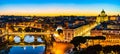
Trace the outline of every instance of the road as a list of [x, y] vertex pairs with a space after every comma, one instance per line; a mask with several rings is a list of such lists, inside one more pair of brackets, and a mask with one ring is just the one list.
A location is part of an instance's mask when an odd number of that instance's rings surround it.
[[91, 29], [95, 28], [98, 24], [99, 25], [98, 23], [94, 22], [89, 24], [88, 24], [75, 29], [75, 32], [74, 36], [90, 36], [90, 33]]

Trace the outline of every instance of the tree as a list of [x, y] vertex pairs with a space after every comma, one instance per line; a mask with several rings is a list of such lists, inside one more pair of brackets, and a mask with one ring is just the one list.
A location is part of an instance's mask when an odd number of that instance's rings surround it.
[[[100, 40], [104, 40], [107, 39], [103, 36], [97, 36], [93, 37], [89, 36], [85, 36], [87, 37], [83, 37], [89, 40], [91, 39], [92, 40], [99, 40], [99, 44], [100, 42]], [[94, 46], [94, 41], [93, 44]]]
[[77, 48], [81, 43], [85, 43], [87, 39], [94, 39], [92, 40], [96, 39], [100, 40], [104, 40], [107, 39], [103, 36], [97, 36], [93, 37], [89, 36], [84, 37], [80, 36], [76, 36], [78, 37], [74, 37], [73, 40], [70, 41], [70, 44], [71, 42], [74, 46], [74, 50], [77, 51], [78, 49]]
[[120, 52], [120, 45], [116, 45], [112, 46], [114, 48], [112, 48], [115, 53], [118, 54], [120, 54], [117, 52]]
[[106, 46], [104, 47], [103, 48], [103, 52], [106, 54], [111, 52], [112, 50], [112, 46]]
[[77, 48], [81, 43], [85, 43], [86, 41], [86, 39], [85, 38], [81, 36], [76, 36], [78, 37], [74, 37], [73, 40], [71, 40], [70, 44], [71, 42], [74, 46], [74, 49], [72, 50], [76, 51], [79, 50]]
[[102, 49], [102, 46], [100, 45], [93, 45], [95, 46], [90, 46], [85, 49], [79, 52], [82, 54], [99, 54]]
[[93, 37], [87, 36], [83, 38], [90, 39], [96, 40], [96, 39], [100, 40], [104, 40], [107, 39], [103, 36], [97, 36]]

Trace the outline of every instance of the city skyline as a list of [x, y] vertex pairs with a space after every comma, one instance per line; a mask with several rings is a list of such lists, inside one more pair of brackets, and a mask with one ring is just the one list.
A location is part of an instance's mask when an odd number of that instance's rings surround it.
[[115, 1], [109, 0], [110, 1], [98, 0], [95, 1], [91, 0], [68, 0], [70, 1], [66, 0], [64, 1], [60, 0], [62, 1], [58, 0], [57, 1], [53, 0], [45, 0], [47, 1], [41, 0], [42, 1], [38, 0], [33, 0], [35, 1], [31, 0], [5, 0], [3, 1], [4, 0], [0, 1], [0, 15], [16, 15], [31, 16], [58, 16], [63, 15], [68, 16], [72, 15], [79, 16], [99, 16], [97, 15], [101, 13], [100, 12], [103, 8], [106, 12], [106, 14], [111, 15], [116, 15], [120, 14], [119, 0], [113, 0]]

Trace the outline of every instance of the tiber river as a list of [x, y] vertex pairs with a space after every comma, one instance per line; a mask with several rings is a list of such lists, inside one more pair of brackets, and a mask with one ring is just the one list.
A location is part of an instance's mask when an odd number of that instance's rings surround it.
[[[9, 48], [0, 50], [0, 54], [43, 54], [45, 50], [45, 46], [39, 46], [35, 47], [31, 45], [32, 46], [23, 46], [25, 47], [21, 46], [13, 46]], [[24, 40], [24, 41], [29, 43], [34, 42], [34, 36], [29, 36], [29, 35], [25, 37]], [[19, 43], [20, 42], [20, 38], [17, 36], [16, 35], [14, 39], [15, 43]], [[41, 38], [37, 38], [38, 43], [39, 42], [43, 42]]]

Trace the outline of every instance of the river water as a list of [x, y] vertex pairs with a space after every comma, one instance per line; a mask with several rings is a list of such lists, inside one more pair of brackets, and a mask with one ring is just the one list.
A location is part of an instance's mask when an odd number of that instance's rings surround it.
[[[0, 50], [0, 54], [43, 54], [45, 50], [45, 46], [36, 46], [36, 48], [34, 44], [34, 46], [30, 45], [32, 46], [17, 46], [13, 45], [12, 47], [4, 46], [5, 47], [0, 46], [0, 48], [3, 48], [1, 49]], [[30, 43], [34, 42], [34, 36], [31, 36], [27, 35], [26, 37], [25, 35], [24, 41], [28, 43]], [[19, 36], [15, 36], [14, 38], [14, 42], [17, 43], [21, 42], [20, 41], [20, 37]], [[37, 40], [37, 41], [41, 43], [42, 42], [44, 41], [42, 39], [38, 37]]]
[[0, 54], [43, 54], [45, 50], [45, 46], [39, 46], [35, 47], [31, 46], [23, 46], [25, 47], [19, 46], [13, 46], [8, 49], [6, 49], [0, 50]]

